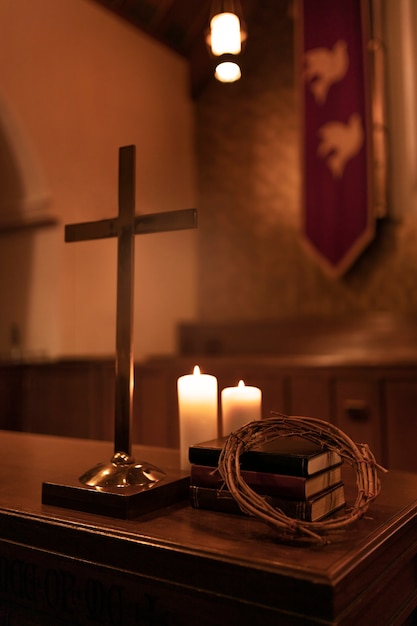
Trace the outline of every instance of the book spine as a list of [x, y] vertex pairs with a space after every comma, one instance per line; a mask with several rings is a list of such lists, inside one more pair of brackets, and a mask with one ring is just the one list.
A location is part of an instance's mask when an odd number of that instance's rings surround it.
[[[203, 509], [232, 514], [247, 515], [240, 508], [237, 502], [233, 497], [231, 493], [225, 489], [214, 489], [190, 485], [190, 500], [193, 507]], [[307, 521], [311, 520], [311, 504], [307, 501], [303, 501], [276, 499], [272, 497], [267, 498], [268, 503], [275, 507], [280, 509], [286, 515]]]
[[190, 500], [191, 504], [194, 508], [212, 510], [225, 513], [233, 514], [246, 515], [240, 508], [237, 502], [227, 490], [219, 490], [190, 485]]
[[[267, 495], [288, 497], [295, 499], [304, 499], [306, 496], [306, 479], [301, 477], [265, 472], [258, 472], [246, 470], [241, 470], [241, 477], [255, 492]], [[223, 486], [224, 482], [217, 468], [210, 466], [192, 465], [190, 483], [195, 486], [219, 489]]]
[[[285, 457], [285, 459], [279, 459], [269, 454], [264, 454], [258, 451], [255, 452], [247, 451], [240, 457], [241, 468], [245, 470], [262, 472], [277, 473], [294, 476], [304, 477], [308, 476], [306, 459], [299, 457]], [[190, 464], [203, 465], [214, 467], [218, 465], [221, 450], [213, 448], [190, 447], [189, 452], [189, 458]]]

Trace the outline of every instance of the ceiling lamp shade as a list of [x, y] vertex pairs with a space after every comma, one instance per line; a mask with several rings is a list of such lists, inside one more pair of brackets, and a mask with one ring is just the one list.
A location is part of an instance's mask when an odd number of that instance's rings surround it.
[[240, 19], [235, 13], [225, 12], [216, 15], [210, 20], [211, 43], [211, 48], [213, 55], [218, 56], [229, 53], [235, 55], [240, 54], [241, 48]]
[[241, 53], [242, 45], [242, 41], [246, 39], [246, 35], [233, 0], [218, 2], [216, 7], [214, 2], [210, 22], [210, 30], [207, 40], [212, 54], [216, 59], [215, 78], [222, 82], [234, 82], [241, 77], [241, 71], [237, 57]]
[[229, 83], [237, 81], [241, 76], [241, 70], [239, 65], [234, 61], [222, 61], [216, 66], [215, 71], [215, 78], [221, 82]]

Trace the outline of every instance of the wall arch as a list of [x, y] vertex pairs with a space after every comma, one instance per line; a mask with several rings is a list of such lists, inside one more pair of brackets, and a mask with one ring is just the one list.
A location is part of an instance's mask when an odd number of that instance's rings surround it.
[[32, 147], [29, 139], [25, 134], [17, 116], [7, 104], [4, 97], [0, 94], [0, 224], [3, 225], [16, 222], [30, 222], [38, 220], [45, 212], [50, 202], [50, 194], [38, 160]]

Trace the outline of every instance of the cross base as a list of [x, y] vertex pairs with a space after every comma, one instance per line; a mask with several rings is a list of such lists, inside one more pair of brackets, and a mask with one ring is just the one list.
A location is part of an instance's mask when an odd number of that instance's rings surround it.
[[90, 487], [103, 488], [115, 487], [117, 488], [136, 487], [149, 488], [159, 481], [164, 479], [166, 475], [164, 471], [148, 463], [137, 463], [133, 457], [123, 452], [117, 452], [109, 462], [101, 463], [84, 473], [80, 478], [80, 482]]
[[122, 519], [130, 519], [176, 503], [182, 500], [188, 499], [189, 491], [190, 477], [183, 472], [172, 472], [167, 474], [149, 463], [136, 463], [132, 457], [119, 453], [114, 456], [110, 462], [100, 464], [85, 473], [78, 481], [71, 479], [63, 483], [44, 482], [42, 486], [42, 503], [59, 507]]

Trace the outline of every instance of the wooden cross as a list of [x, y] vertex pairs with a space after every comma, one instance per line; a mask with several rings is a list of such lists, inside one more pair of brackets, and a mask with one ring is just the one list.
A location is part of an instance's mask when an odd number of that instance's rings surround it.
[[135, 146], [126, 146], [119, 149], [119, 209], [117, 217], [98, 221], [66, 225], [65, 230], [65, 242], [71, 242], [114, 237], [118, 237], [117, 280], [116, 358], [115, 419], [115, 431], [114, 452], [131, 456], [131, 434], [134, 376], [133, 337], [134, 252], [134, 235], [141, 234], [195, 228], [197, 224], [197, 214], [195, 209], [141, 215], [135, 216]]

